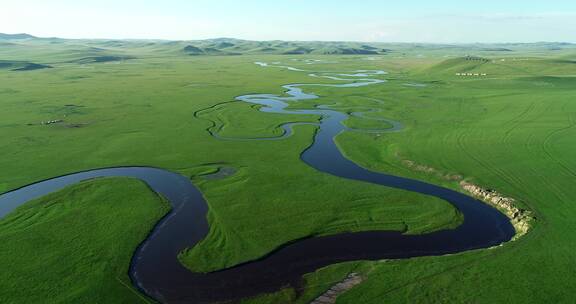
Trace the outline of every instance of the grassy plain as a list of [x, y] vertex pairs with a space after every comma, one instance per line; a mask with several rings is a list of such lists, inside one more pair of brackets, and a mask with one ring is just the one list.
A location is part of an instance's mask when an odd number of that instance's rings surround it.
[[122, 178], [111, 178], [84, 182], [23, 205], [0, 222], [0, 239], [2, 243], [0, 250], [2, 273], [0, 277], [0, 297], [3, 303], [130, 303], [147, 302], [146, 298], [133, 288], [128, 277], [128, 268], [132, 253], [153, 226], [169, 209], [169, 203], [160, 200], [143, 182]]
[[[576, 180], [576, 165], [571, 155], [576, 147], [574, 133], [576, 108], [573, 98], [576, 91], [573, 63], [558, 64], [556, 60], [529, 59], [508, 63], [494, 63], [478, 69], [491, 75], [486, 79], [455, 79], [433, 70], [419, 77], [429, 81], [442, 80], [441, 84], [420, 90], [419, 96], [398, 89], [387, 96], [398, 101], [398, 110], [409, 114], [410, 119], [400, 119], [411, 126], [410, 131], [376, 139], [358, 134], [344, 134], [337, 140], [349, 157], [372, 169], [417, 177], [403, 168], [399, 160], [410, 159], [442, 170], [448, 173], [458, 173], [488, 188], [496, 189], [519, 200], [519, 204], [536, 212], [538, 220], [531, 233], [516, 243], [507, 245], [493, 252], [474, 252], [444, 258], [425, 258], [415, 263], [390, 263], [372, 275], [366, 284], [342, 298], [342, 303], [372, 303], [376, 297], [385, 297], [394, 303], [414, 298], [414, 302], [460, 302], [491, 303], [495, 302], [536, 303], [545, 301], [570, 302], [573, 279], [563, 279], [574, 276], [573, 244], [576, 240], [571, 232], [575, 227], [571, 218], [575, 211], [573, 202], [576, 198], [570, 188]], [[392, 278], [388, 272], [397, 267], [396, 273], [408, 274], [406, 279], [395, 282], [385, 290], [377, 291], [383, 276]], [[440, 182], [422, 174], [419, 178]], [[396, 284], [408, 286], [395, 289]], [[373, 147], [362, 150], [357, 147]]]
[[[246, 104], [226, 102], [246, 93], [282, 93], [281, 84], [334, 81], [308, 78], [304, 73], [254, 66], [253, 61], [279, 61], [306, 68], [347, 72], [359, 69], [386, 69], [389, 82], [374, 86], [347, 89], [313, 88], [323, 99], [299, 103], [297, 107], [311, 107], [318, 103], [355, 112], [373, 108], [383, 110], [366, 115], [402, 121], [405, 131], [381, 136], [346, 131], [336, 141], [347, 156], [367, 168], [417, 178], [456, 188], [455, 184], [407, 169], [400, 161], [407, 158], [449, 173], [456, 173], [516, 198], [537, 213], [538, 221], [532, 232], [519, 241], [500, 248], [446, 256], [382, 262], [357, 262], [334, 265], [307, 276], [307, 290], [297, 298], [292, 290], [245, 301], [255, 303], [307, 302], [352, 270], [362, 273], [367, 281], [341, 297], [338, 303], [423, 303], [436, 302], [469, 303], [569, 301], [573, 274], [573, 212], [574, 194], [569, 191], [576, 178], [576, 164], [570, 154], [576, 146], [575, 138], [570, 136], [575, 122], [576, 106], [570, 100], [575, 92], [573, 53], [526, 49], [517, 54], [487, 54], [492, 60], [482, 63], [442, 57], [447, 54], [456, 58], [465, 53], [448, 49], [408, 49], [366, 61], [367, 56], [311, 56], [338, 64], [307, 65], [290, 59], [302, 57], [270, 55], [244, 56], [181, 56], [149, 45], [100, 45], [111, 54], [136, 57], [130, 60], [85, 64], [82, 59], [100, 52], [92, 49], [94, 43], [77, 41], [78, 45], [33, 46], [21, 52], [12, 47], [0, 49], [1, 59], [52, 65], [51, 69], [18, 72], [0, 69], [0, 119], [1, 157], [0, 193], [48, 177], [93, 168], [122, 165], [150, 165], [187, 173], [202, 190], [210, 206], [211, 232], [206, 240], [180, 257], [193, 270], [209, 271], [257, 258], [286, 242], [301, 237], [356, 230], [391, 229], [417, 233], [449, 227], [460, 220], [448, 203], [407, 192], [340, 179], [314, 171], [299, 160], [300, 152], [311, 143], [315, 126], [297, 126], [294, 136], [281, 141], [239, 142], [213, 139], [206, 131], [212, 123], [194, 116], [195, 112], [215, 106], [215, 110], [200, 112], [219, 123], [216, 128], [226, 137], [266, 137], [280, 134], [277, 126], [288, 121], [316, 121], [318, 117], [265, 114]], [[130, 216], [144, 226], [158, 217], [157, 213], [139, 209], [138, 195], [151, 195], [140, 187], [99, 182], [87, 183], [86, 201], [97, 187], [115, 200], [138, 210]], [[199, 175], [222, 165], [238, 168], [237, 174], [222, 180], [206, 180]], [[40, 264], [45, 257], [37, 254], [11, 258], [13, 251], [4, 251], [0, 256], [3, 260], [20, 259], [17, 263]], [[111, 235], [127, 244], [119, 254], [129, 257], [134, 235], [119, 230]], [[81, 196], [58, 194], [76, 213], [85, 209]], [[51, 245], [41, 251], [66, 256], [76, 249]], [[489, 76], [464, 78], [453, 75], [459, 70], [486, 72]], [[106, 286], [118, 283], [114, 276], [107, 274], [94, 280]], [[356, 118], [349, 125], [370, 127], [375, 121]], [[10, 289], [28, 287], [29, 280], [11, 280]], [[37, 249], [39, 242], [24, 240], [13, 245]], [[94, 216], [105, 218], [117, 210], [97, 209]], [[26, 268], [13, 267], [14, 277], [24, 277]], [[63, 123], [41, 126], [39, 122], [63, 118]], [[126, 270], [125, 261], [117, 261], [114, 269]], [[41, 292], [53, 292], [62, 286], [49, 285]], [[100, 244], [82, 243], [95, 253]], [[41, 208], [37, 202], [26, 205], [27, 211]], [[405, 86], [410, 82], [424, 83], [426, 87]], [[87, 226], [79, 222], [78, 232], [84, 231]], [[0, 222], [10, 228], [9, 218]], [[366, 97], [382, 100], [382, 105]], [[4, 244], [9, 236], [0, 236]]]
[[[445, 72], [445, 63], [410, 73], [405, 76], [429, 85], [424, 88], [408, 88], [401, 86], [402, 79], [392, 80], [386, 88], [369, 87], [361, 94], [352, 94], [335, 90], [323, 93], [352, 103], [361, 95], [367, 95], [384, 100], [388, 117], [402, 121], [406, 128], [404, 132], [379, 136], [349, 132], [341, 134], [336, 141], [348, 157], [370, 169], [426, 180], [457, 189], [457, 184], [431, 175], [412, 171], [401, 162], [407, 159], [439, 169], [442, 173], [459, 174], [474, 182], [518, 199], [518, 205], [536, 211], [537, 223], [530, 233], [518, 241], [493, 250], [483, 250], [442, 257], [429, 257], [400, 261], [350, 263], [327, 268], [355, 269], [366, 274], [366, 281], [339, 299], [338, 303], [377, 303], [384, 301], [391, 303], [492, 303], [499, 302], [522, 303], [538, 303], [552, 300], [561, 303], [570, 303], [572, 299], [571, 287], [574, 283], [573, 276], [574, 222], [570, 220], [575, 211], [572, 203], [576, 198], [570, 188], [576, 180], [576, 164], [571, 156], [576, 146], [572, 133], [576, 124], [576, 105], [573, 100], [576, 89], [573, 64], [569, 61], [534, 59], [489, 62], [473, 71], [488, 73], [487, 77], [458, 77], [452, 73], [466, 68], [470, 63], [461, 60], [462, 67]], [[322, 282], [325, 273], [310, 275], [311, 282]], [[329, 284], [319, 285], [316, 295], [328, 288]]]

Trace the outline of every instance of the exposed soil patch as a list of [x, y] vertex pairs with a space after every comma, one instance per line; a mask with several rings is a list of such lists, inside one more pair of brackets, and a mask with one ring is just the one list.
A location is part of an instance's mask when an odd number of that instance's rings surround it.
[[507, 197], [494, 190], [481, 187], [472, 183], [465, 181], [461, 175], [455, 174], [447, 174], [429, 166], [418, 164], [416, 162], [409, 160], [403, 160], [402, 163], [406, 166], [415, 171], [422, 172], [429, 174], [433, 174], [442, 179], [452, 181], [458, 181], [461, 188], [475, 197], [499, 209], [510, 218], [512, 224], [516, 230], [516, 234], [513, 240], [515, 240], [527, 233], [531, 226], [531, 222], [535, 219], [532, 212], [515, 206], [515, 198]]
[[331, 304], [336, 303], [337, 297], [347, 291], [359, 284], [363, 281], [362, 277], [356, 273], [350, 273], [345, 279], [332, 286], [332, 287], [311, 302], [310, 304]]
[[458, 184], [465, 190], [474, 196], [496, 207], [501, 210], [510, 218], [513, 225], [516, 230], [516, 236], [513, 238], [516, 239], [526, 234], [531, 227], [530, 223], [535, 219], [533, 216], [531, 211], [519, 208], [514, 205], [515, 199], [507, 197], [492, 189], [486, 189], [466, 181], [462, 181]]

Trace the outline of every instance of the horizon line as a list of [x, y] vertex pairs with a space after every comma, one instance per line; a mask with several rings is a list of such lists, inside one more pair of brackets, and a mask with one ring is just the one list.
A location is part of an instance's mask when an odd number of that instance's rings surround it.
[[516, 41], [500, 42], [479, 41], [471, 42], [436, 42], [414, 41], [407, 41], [403, 42], [397, 41], [373, 41], [351, 40], [292, 40], [272, 39], [258, 40], [230, 37], [199, 38], [197, 39], [177, 39], [155, 38], [71, 38], [55, 36], [47, 37], [42, 37], [23, 32], [17, 33], [10, 33], [0, 32], [0, 34], [13, 35], [28, 35], [32, 37], [31, 39], [51, 39], [74, 40], [110, 40], [133, 41], [162, 41], [173, 42], [196, 41], [201, 41], [223, 39], [237, 40], [253, 42], [269, 42], [273, 41], [292, 42], [332, 42], [334, 43], [339, 42], [358, 43], [407, 44], [420, 44], [441, 45], [446, 44], [457, 45], [480, 44], [529, 44], [548, 43], [571, 44], [576, 44], [576, 41], [532, 41], [520, 42]]

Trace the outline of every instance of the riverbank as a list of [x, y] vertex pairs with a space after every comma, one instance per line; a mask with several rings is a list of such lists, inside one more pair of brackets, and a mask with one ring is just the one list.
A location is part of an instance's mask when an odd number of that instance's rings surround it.
[[346, 276], [346, 278], [339, 282], [335, 284], [326, 291], [311, 302], [309, 304], [334, 304], [339, 296], [349, 290], [362, 283], [363, 279], [359, 274], [352, 272]]
[[0, 278], [0, 298], [2, 303], [141, 303], [150, 300], [132, 285], [128, 273], [131, 258], [135, 250], [154, 226], [170, 209], [170, 204], [150, 190], [145, 183], [132, 179], [116, 177], [98, 179], [80, 183], [30, 202], [18, 208], [0, 221], [0, 266], [3, 272]]
[[526, 234], [534, 223], [535, 217], [532, 211], [521, 208], [515, 205], [516, 199], [505, 196], [495, 190], [482, 187], [471, 182], [465, 180], [463, 176], [458, 174], [445, 173], [435, 168], [417, 163], [415, 161], [403, 159], [401, 163], [412, 170], [433, 175], [444, 180], [449, 181], [457, 182], [460, 188], [473, 196], [494, 207], [503, 212], [511, 221], [515, 229], [516, 233], [512, 240], [516, 240]]

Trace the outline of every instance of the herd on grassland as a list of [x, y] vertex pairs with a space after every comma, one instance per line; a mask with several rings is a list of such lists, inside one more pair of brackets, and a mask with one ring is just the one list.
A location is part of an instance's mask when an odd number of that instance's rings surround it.
[[487, 73], [457, 73], [454, 75], [459, 76], [487, 76]]

